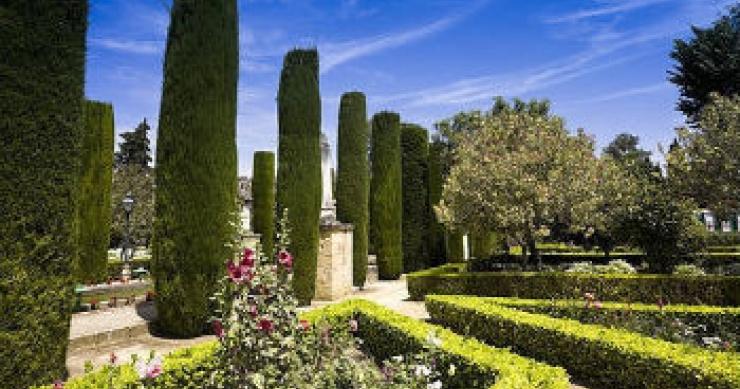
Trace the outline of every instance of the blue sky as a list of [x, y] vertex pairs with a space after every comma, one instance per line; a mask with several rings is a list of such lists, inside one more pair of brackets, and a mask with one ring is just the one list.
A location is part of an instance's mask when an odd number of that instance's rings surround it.
[[[676, 88], [666, 81], [666, 72], [673, 66], [669, 56], [673, 39], [690, 37], [690, 25], [708, 26], [733, 0], [364, 0], [239, 0], [240, 20], [240, 70], [237, 135], [241, 175], [251, 175], [252, 153], [256, 150], [277, 150], [276, 91], [283, 54], [294, 47], [317, 46], [321, 57], [322, 128], [335, 146], [338, 100], [344, 91], [359, 90], [367, 93], [369, 114], [385, 109], [398, 111], [404, 121], [420, 123], [431, 130], [433, 123], [462, 110], [488, 108], [494, 96], [550, 99], [555, 113], [565, 118], [569, 129], [583, 128], [596, 138], [599, 150], [621, 131], [639, 135], [644, 147], [656, 152], [658, 143], [667, 144], [673, 137], [673, 128], [684, 124], [684, 117], [674, 109], [678, 94]], [[129, 131], [145, 117], [152, 124], [154, 147], [161, 89], [163, 55], [171, 0], [92, 0], [88, 41], [86, 96], [114, 103], [116, 132]]]

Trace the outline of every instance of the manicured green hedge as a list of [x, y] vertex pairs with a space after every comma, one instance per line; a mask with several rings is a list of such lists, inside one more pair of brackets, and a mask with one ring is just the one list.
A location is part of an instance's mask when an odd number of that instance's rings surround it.
[[[514, 354], [504, 349], [490, 347], [474, 339], [462, 337], [449, 330], [401, 315], [371, 302], [362, 300], [352, 300], [304, 313], [301, 317], [310, 321], [324, 320], [344, 326], [351, 317], [358, 320], [358, 335], [363, 341], [364, 351], [380, 360], [388, 359], [394, 356], [421, 351], [428, 341], [430, 334], [442, 341], [440, 347], [448, 359], [438, 362], [443, 366], [452, 363], [456, 365], [456, 373], [446, 378], [445, 387], [465, 389], [486, 388], [495, 389], [569, 389], [568, 377], [563, 369], [546, 365]], [[164, 372], [150, 388], [200, 388], [206, 377], [208, 368], [214, 363], [213, 356], [216, 342], [208, 342], [201, 345], [177, 351], [164, 360]], [[101, 387], [109, 375], [104, 369], [72, 380], [65, 385], [65, 389], [91, 389]], [[127, 365], [116, 381], [121, 387], [137, 381], [136, 373]]]
[[260, 241], [262, 250], [268, 258], [272, 258], [275, 234], [275, 157], [273, 152], [267, 151], [255, 151], [253, 158], [253, 168], [252, 191], [253, 204], [252, 221], [252, 230], [256, 233], [260, 233]]
[[402, 224], [403, 268], [406, 273], [429, 267], [427, 249], [427, 232], [429, 225], [428, 219], [429, 215], [427, 173], [428, 167], [428, 131], [421, 126], [413, 124], [403, 123], [401, 127], [402, 184], [402, 199], [403, 209]]
[[297, 49], [289, 52], [285, 55], [280, 81], [278, 95], [278, 116], [279, 132], [277, 184], [277, 217], [283, 216], [283, 210], [288, 209], [291, 243], [289, 249], [295, 258], [293, 287], [300, 304], [309, 304], [314, 295], [319, 241], [319, 220], [321, 204], [321, 164], [320, 145], [321, 101], [319, 91], [319, 61], [318, 52], [314, 49], [303, 50]]
[[740, 232], [714, 232], [709, 234], [708, 233], [707, 242], [706, 242], [708, 246], [721, 246], [740, 245]]
[[338, 164], [336, 194], [336, 207], [337, 217], [340, 221], [353, 224], [353, 286], [363, 287], [366, 281], [367, 271], [368, 244], [369, 192], [369, 176], [368, 157], [369, 135], [366, 107], [366, 96], [361, 92], [349, 92], [342, 95], [339, 108], [338, 129]]
[[379, 278], [386, 280], [399, 278], [403, 270], [402, 231], [402, 188], [400, 142], [400, 119], [398, 113], [388, 112], [381, 112], [373, 115], [372, 126], [372, 171], [370, 191], [370, 231], [377, 258]]
[[407, 283], [410, 296], [414, 300], [420, 300], [430, 294], [445, 294], [544, 299], [579, 299], [587, 292], [594, 293], [605, 301], [641, 302], [652, 303], [661, 298], [674, 304], [700, 304], [724, 306], [740, 306], [740, 276], [703, 276], [699, 277], [685, 276], [639, 274], [635, 275], [621, 274], [617, 275], [581, 274], [553, 272], [464, 272], [464, 264], [451, 264], [407, 275]]
[[510, 347], [513, 352], [566, 368], [571, 374], [590, 388], [695, 388], [731, 389], [740, 387], [740, 356], [735, 353], [709, 351], [686, 345], [666, 342], [619, 329], [611, 329], [596, 325], [583, 324], [574, 320], [562, 319], [525, 312], [495, 304], [486, 304], [484, 299], [465, 296], [427, 296], [426, 305], [434, 322], [473, 336], [497, 347]]
[[74, 277], [77, 282], [101, 281], [106, 278], [107, 251], [109, 246], [112, 217], [111, 208], [111, 198], [114, 146], [114, 133], [113, 108], [111, 104], [94, 101], [86, 101], [83, 109], [84, 123], [82, 141], [80, 174], [78, 186], [79, 194], [77, 209], [78, 225], [78, 254], [74, 268]]
[[2, 0], [0, 4], [0, 138], [0, 387], [11, 389], [52, 381], [64, 375], [70, 315], [73, 305], [72, 262], [76, 255], [75, 245], [77, 189], [84, 91], [85, 37], [87, 28], [88, 2], [84, 0], [55, 1], [35, 0]]
[[158, 131], [156, 160], [156, 196], [152, 246], [152, 268], [157, 296], [157, 326], [160, 331], [177, 337], [193, 337], [202, 333], [209, 317], [209, 300], [223, 271], [223, 262], [233, 254], [228, 246], [235, 236], [234, 222], [237, 207], [236, 103], [238, 68], [238, 36], [236, 0], [212, 2], [175, 0], [172, 7], [164, 67], [164, 77]]
[[[614, 319], [608, 321], [619, 327], [620, 319], [627, 317], [636, 317], [641, 322], [650, 322], [652, 328], [677, 320], [683, 325], [693, 328], [703, 327], [702, 336], [711, 336], [722, 333], [727, 334], [740, 334], [740, 308], [696, 305], [669, 304], [661, 307], [656, 304], [601, 302], [600, 308], [596, 309], [591, 305], [586, 305], [583, 300], [546, 300], [524, 299], [505, 297], [480, 298], [487, 303], [505, 306], [528, 312], [544, 314], [555, 317], [572, 319], [587, 323], [591, 323], [608, 317]], [[644, 334], [652, 337], [652, 332]]]

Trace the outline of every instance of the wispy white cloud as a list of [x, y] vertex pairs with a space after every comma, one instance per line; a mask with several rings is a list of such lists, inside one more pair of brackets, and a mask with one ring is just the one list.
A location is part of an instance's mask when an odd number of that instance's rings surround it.
[[657, 4], [675, 0], [619, 0], [617, 1], [610, 1], [599, 7], [588, 9], [584, 9], [551, 18], [547, 20], [550, 23], [554, 23], [573, 22], [586, 19], [620, 14], [651, 6]]
[[99, 47], [111, 50], [135, 54], [155, 54], [163, 52], [164, 43], [163, 41], [151, 40], [127, 40], [108, 38], [91, 38], [90, 41], [91, 44]]
[[637, 96], [660, 92], [670, 88], [670, 84], [663, 82], [637, 87], [628, 88], [603, 95], [581, 100], [573, 101], [575, 103], [591, 103], [611, 101], [627, 97]]
[[355, 59], [380, 52], [388, 49], [395, 48], [417, 41], [444, 30], [459, 22], [486, 4], [487, 0], [476, 3], [464, 11], [443, 17], [431, 23], [409, 30], [394, 34], [385, 35], [339, 43], [330, 43], [318, 44], [322, 54], [321, 63], [321, 73], [327, 73], [337, 66]]

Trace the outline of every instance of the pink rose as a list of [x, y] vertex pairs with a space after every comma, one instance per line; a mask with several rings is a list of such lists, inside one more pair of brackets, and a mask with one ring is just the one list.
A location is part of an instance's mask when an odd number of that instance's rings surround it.
[[55, 380], [53, 385], [53, 389], [63, 389], [64, 387], [64, 383], [60, 380]]
[[274, 325], [272, 321], [266, 318], [261, 318], [258, 324], [259, 328], [259, 329], [269, 334], [273, 331], [274, 327]]
[[249, 268], [253, 267], [254, 265], [254, 251], [249, 248], [245, 248], [242, 255], [242, 260], [240, 264], [240, 266], [245, 266]]
[[250, 305], [248, 308], [248, 312], [252, 317], [256, 317], [258, 314], [258, 310], [256, 305]]
[[278, 259], [279, 263], [287, 268], [291, 268], [293, 263], [293, 259], [292, 255], [288, 252], [284, 250], [281, 250], [278, 255]]
[[310, 328], [310, 323], [306, 320], [300, 320], [299, 323], [300, 328], [304, 330], [304, 331], [308, 331]]

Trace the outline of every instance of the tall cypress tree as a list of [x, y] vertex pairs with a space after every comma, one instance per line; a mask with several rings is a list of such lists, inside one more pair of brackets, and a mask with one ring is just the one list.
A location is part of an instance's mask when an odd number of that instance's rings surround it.
[[72, 260], [76, 254], [75, 244], [77, 187], [84, 83], [85, 45], [88, 6], [86, 0], [55, 2], [36, 0], [5, 0], [0, 3], [0, 117], [0, 232], [0, 359], [0, 381], [4, 388], [22, 388], [49, 383], [64, 376], [70, 315], [73, 302]]
[[428, 210], [429, 216], [428, 220], [429, 224], [428, 231], [428, 254], [431, 265], [439, 265], [445, 263], [447, 258], [445, 238], [445, 228], [443, 224], [438, 221], [435, 213], [433, 207], [439, 204], [441, 200], [444, 180], [444, 163], [443, 154], [445, 149], [445, 145], [437, 140], [429, 144], [428, 169], [428, 196], [429, 206]]
[[112, 216], [111, 211], [111, 197], [113, 162], [114, 128], [113, 122], [113, 108], [110, 104], [87, 100], [84, 105], [84, 124], [82, 137], [81, 164], [79, 183], [79, 199], [77, 212], [78, 218], [78, 254], [74, 274], [76, 280], [80, 282], [103, 280], [107, 274], [107, 250], [109, 246]]
[[175, 336], [189, 337], [201, 334], [209, 315], [209, 299], [219, 278], [223, 273], [223, 264], [232, 254], [226, 244], [232, 241], [235, 233], [232, 223], [236, 211], [237, 177], [236, 142], [236, 100], [238, 68], [237, 0], [212, 1], [175, 0], [172, 7], [164, 67], [164, 78], [157, 145], [156, 199], [153, 244], [153, 272], [157, 294], [158, 327], [162, 331]]
[[336, 198], [337, 216], [340, 221], [353, 224], [353, 285], [363, 287], [366, 281], [368, 248], [368, 203], [369, 181], [368, 158], [367, 152], [369, 139], [365, 94], [359, 92], [350, 92], [342, 95], [340, 103], [338, 127], [338, 167], [336, 191]]
[[371, 230], [373, 235], [377, 258], [380, 279], [398, 279], [403, 270], [402, 231], [402, 188], [400, 142], [400, 121], [398, 113], [388, 112], [381, 112], [374, 115], [372, 125], [372, 173], [370, 191]]
[[252, 225], [252, 230], [257, 233], [261, 234], [260, 240], [263, 251], [268, 258], [272, 258], [274, 241], [275, 227], [275, 158], [274, 152], [266, 151], [258, 151], [254, 153], [253, 166], [252, 191], [253, 204]]
[[422, 127], [414, 124], [403, 123], [401, 129], [402, 178], [403, 212], [402, 225], [403, 239], [403, 258], [404, 272], [411, 272], [428, 267], [427, 240], [429, 223], [428, 186], [428, 131]]
[[278, 98], [279, 143], [278, 156], [277, 193], [278, 215], [282, 215], [283, 210], [287, 208], [290, 230], [290, 250], [295, 258], [293, 284], [296, 296], [301, 304], [309, 304], [314, 295], [318, 252], [319, 230], [319, 220], [321, 204], [321, 168], [320, 141], [321, 103], [319, 92], [319, 65], [318, 52], [314, 49], [289, 51], [285, 56], [279, 85]]

